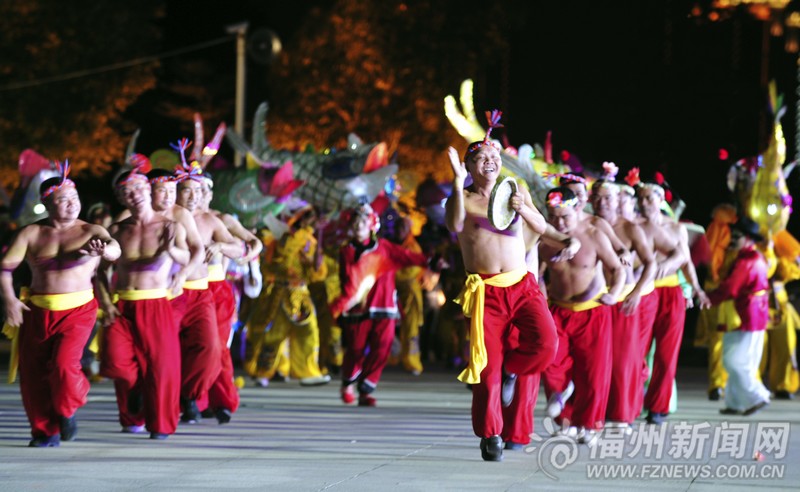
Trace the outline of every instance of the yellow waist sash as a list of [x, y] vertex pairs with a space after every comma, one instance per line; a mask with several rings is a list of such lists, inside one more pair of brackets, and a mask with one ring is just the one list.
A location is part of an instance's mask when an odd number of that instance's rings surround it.
[[600, 297], [608, 291], [604, 289], [599, 292], [591, 299], [584, 301], [575, 302], [555, 300], [556, 299], [550, 299], [550, 303], [559, 307], [565, 308], [575, 312], [579, 312], [593, 309], [604, 305], [598, 301]]
[[208, 281], [210, 282], [225, 281], [225, 273], [222, 267], [222, 264], [213, 264], [208, 266]]
[[183, 289], [192, 290], [208, 290], [208, 285], [209, 277], [198, 279], [185, 281], [183, 285]]
[[484, 328], [483, 324], [484, 312], [485, 290], [486, 285], [497, 287], [509, 287], [520, 282], [528, 273], [526, 268], [521, 268], [484, 279], [478, 274], [470, 274], [467, 278], [464, 287], [455, 302], [461, 305], [464, 315], [470, 318], [470, 358], [468, 366], [458, 377], [460, 381], [469, 384], [476, 384], [481, 381], [480, 375], [488, 362], [484, 338]]
[[654, 288], [665, 287], [672, 287], [679, 286], [680, 282], [677, 273], [676, 273], [660, 279], [656, 279], [654, 282]]
[[82, 306], [94, 299], [94, 294], [92, 289], [87, 290], [61, 294], [34, 294], [30, 296], [30, 302], [34, 305], [40, 308], [54, 311], [58, 311], [72, 309]]
[[156, 289], [148, 289], [126, 290], [120, 290], [116, 292], [119, 300], [130, 301], [134, 301], [156, 299], [165, 298], [168, 296], [168, 292], [166, 288], [158, 288]]

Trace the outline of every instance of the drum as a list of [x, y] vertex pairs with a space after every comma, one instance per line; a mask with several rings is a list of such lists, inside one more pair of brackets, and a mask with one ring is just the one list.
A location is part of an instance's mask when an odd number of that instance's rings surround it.
[[517, 183], [512, 177], [507, 177], [497, 182], [491, 191], [488, 210], [488, 218], [491, 224], [498, 230], [505, 230], [513, 223], [517, 216], [516, 212], [511, 206], [511, 197], [517, 190]]

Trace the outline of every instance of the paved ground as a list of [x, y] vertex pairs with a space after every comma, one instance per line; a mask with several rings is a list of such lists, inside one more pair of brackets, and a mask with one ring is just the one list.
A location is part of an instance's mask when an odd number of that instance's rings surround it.
[[[0, 372], [0, 490], [86, 491], [141, 490], [276, 490], [281, 491], [360, 490], [628, 490], [718, 490], [722, 484], [732, 491], [756, 488], [797, 490], [800, 475], [800, 400], [776, 402], [755, 417], [722, 419], [717, 411], [720, 405], [706, 400], [701, 370], [681, 370], [679, 383], [680, 409], [663, 429], [664, 435], [642, 440], [647, 434], [638, 430], [629, 436], [607, 435], [592, 452], [587, 446], [548, 438], [543, 421], [543, 401], [537, 407], [537, 446], [526, 451], [507, 451], [503, 463], [481, 462], [477, 438], [472, 435], [469, 414], [471, 394], [446, 371], [430, 371], [417, 378], [389, 370], [377, 393], [378, 408], [346, 407], [339, 402], [337, 385], [303, 389], [296, 383], [274, 383], [268, 388], [245, 387], [241, 392], [243, 406], [229, 425], [219, 426], [213, 418], [191, 426], [182, 426], [166, 441], [151, 441], [145, 436], [119, 433], [111, 383], [94, 384], [88, 404], [79, 411], [79, 439], [51, 449], [28, 449], [29, 432], [17, 385], [5, 385], [6, 374]], [[637, 478], [598, 479], [587, 476], [594, 473], [633, 473]], [[756, 440], [762, 445], [764, 461], [753, 460]], [[758, 423], [769, 424], [774, 430], [756, 427]], [[781, 435], [783, 423], [792, 428]], [[656, 457], [660, 442], [662, 458]]]

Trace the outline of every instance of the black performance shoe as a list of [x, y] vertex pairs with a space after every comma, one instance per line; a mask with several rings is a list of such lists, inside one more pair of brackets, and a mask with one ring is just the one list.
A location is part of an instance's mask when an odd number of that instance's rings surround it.
[[647, 416], [646, 420], [648, 424], [660, 425], [665, 422], [669, 414], [667, 413], [659, 413], [650, 411]]
[[217, 420], [220, 425], [230, 423], [232, 416], [232, 412], [225, 408], [220, 408], [216, 410], [215, 409], [214, 414]]
[[181, 422], [191, 424], [197, 423], [201, 421], [201, 417], [195, 400], [185, 400], [184, 405], [184, 411], [181, 417]]
[[28, 447], [35, 447], [39, 448], [50, 447], [60, 447], [60, 435], [55, 435], [51, 436], [39, 437], [35, 438], [30, 441]]
[[513, 401], [515, 394], [515, 390], [517, 378], [517, 374], [507, 374], [503, 371], [501, 391], [501, 403], [503, 407], [509, 407]]
[[498, 434], [489, 438], [482, 438], [480, 444], [481, 453], [483, 461], [503, 461], [503, 448], [504, 444], [501, 437]]
[[167, 439], [169, 435], [164, 433], [160, 433], [152, 432], [150, 434], [150, 439], [155, 440], [165, 440]]
[[722, 398], [723, 392], [721, 388], [714, 388], [708, 392], [708, 399], [711, 401], [718, 401]]
[[61, 417], [60, 426], [60, 440], [67, 441], [72, 441], [75, 439], [77, 432], [77, 424], [75, 416], [67, 418], [68, 417]]
[[141, 414], [143, 407], [143, 396], [141, 391], [131, 391], [128, 395], [127, 405], [127, 409], [131, 414], [136, 415]]

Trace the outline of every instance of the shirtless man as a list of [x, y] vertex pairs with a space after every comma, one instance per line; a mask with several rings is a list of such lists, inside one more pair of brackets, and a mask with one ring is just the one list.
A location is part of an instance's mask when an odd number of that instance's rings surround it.
[[101, 304], [106, 315], [101, 357], [101, 374], [114, 380], [119, 412], [119, 419], [125, 433], [140, 433], [147, 429], [151, 439], [165, 439], [176, 431], [179, 410], [180, 374], [180, 348], [178, 338], [178, 327], [168, 300], [172, 264], [186, 264], [189, 260], [185, 229], [180, 225], [155, 212], [151, 205], [151, 187], [146, 176], [134, 171], [121, 174], [115, 186], [117, 197], [130, 213], [129, 217], [111, 226], [111, 234], [121, 243], [122, 255], [115, 267], [116, 283], [113, 289], [120, 299], [116, 306], [111, 303], [109, 280], [99, 275], [97, 285]]
[[[649, 410], [647, 418], [648, 423], [660, 425], [667, 418], [684, 325], [686, 304], [679, 282], [677, 272], [688, 259], [682, 244], [687, 235], [685, 228], [662, 213], [661, 208], [665, 193], [662, 187], [654, 183], [644, 183], [636, 186], [638, 202], [642, 217], [639, 223], [648, 239], [652, 241], [653, 250], [656, 254], [657, 267], [653, 292], [642, 299], [641, 308], [642, 358], [646, 356], [654, 339], [656, 344], [651, 380], [644, 401], [644, 407]], [[697, 293], [702, 307], [708, 305], [708, 299], [699, 287]]]
[[[222, 370], [207, 394], [202, 395], [197, 403], [198, 408], [201, 412], [215, 416], [220, 424], [228, 423], [239, 405], [238, 390], [234, 383], [234, 370], [230, 350], [232, 325], [236, 310], [236, 300], [231, 285], [226, 281], [227, 259], [222, 253], [217, 253], [208, 261], [208, 287], [213, 297], [219, 338]], [[247, 230], [233, 216], [219, 212], [210, 208], [210, 204], [213, 197], [213, 181], [209, 172], [203, 172], [201, 181], [202, 199], [199, 206], [201, 212], [209, 213], [221, 220], [230, 233], [244, 242], [246, 249], [238, 253], [243, 256], [236, 261], [248, 262], [259, 254], [263, 246], [260, 240]]]
[[620, 187], [612, 181], [598, 180], [592, 186], [591, 202], [594, 212], [611, 225], [616, 235], [627, 249], [633, 253], [633, 266], [623, 266], [625, 274], [625, 289], [617, 304], [612, 307], [612, 367], [610, 389], [606, 414], [608, 427], [628, 427], [641, 412], [643, 393], [641, 346], [640, 317], [638, 308], [642, 295], [653, 291], [652, 282], [656, 269], [655, 257], [643, 230], [636, 223], [619, 216], [619, 207]]
[[[75, 439], [77, 430], [75, 411], [86, 403], [90, 384], [81, 370], [80, 360], [96, 319], [97, 307], [92, 288], [92, 280], [101, 258], [112, 262], [120, 255], [120, 248], [103, 227], [78, 220], [81, 206], [74, 182], [66, 177], [70, 166], [61, 167], [62, 176], [45, 180], [40, 187], [41, 200], [49, 214], [47, 218], [23, 228], [12, 242], [2, 262], [0, 285], [4, 297], [7, 323], [12, 326], [19, 326], [19, 364], [21, 397], [31, 426], [30, 447], [58, 447], [61, 440], [68, 441]], [[28, 300], [18, 300], [13, 289], [12, 272], [25, 260], [33, 272]]]
[[[501, 388], [504, 374], [524, 375], [540, 372], [552, 362], [556, 347], [555, 328], [543, 295], [538, 289], [535, 276], [527, 270], [523, 228], [528, 226], [534, 233], [543, 234], [546, 228], [545, 220], [533, 204], [526, 189], [521, 188], [511, 197], [511, 205], [521, 218], [504, 231], [496, 230], [487, 219], [490, 194], [499, 176], [501, 161], [498, 147], [487, 139], [469, 145], [463, 163], [454, 148], [448, 148], [449, 160], [454, 173], [453, 192], [446, 205], [446, 223], [449, 230], [457, 234], [468, 276], [465, 288], [458, 300], [466, 316], [471, 318], [470, 331], [471, 354], [468, 368], [458, 377], [461, 381], [473, 385], [472, 423], [475, 434], [481, 438], [480, 448], [483, 460], [500, 461], [503, 455]], [[512, 325], [518, 329], [518, 347], [510, 350]], [[466, 190], [463, 185], [469, 173], [474, 183]]]
[[[177, 205], [190, 213], [205, 249], [205, 261], [189, 271], [183, 294], [172, 300], [172, 307], [176, 318], [180, 320], [180, 337], [182, 360], [182, 379], [181, 392], [183, 411], [181, 422], [194, 423], [201, 419], [196, 401], [206, 393], [220, 376], [222, 355], [213, 296], [208, 288], [208, 262], [220, 254], [236, 259], [242, 257], [243, 249], [241, 242], [233, 238], [219, 219], [201, 209], [203, 197], [201, 171], [196, 167], [188, 171], [177, 171]], [[214, 410], [219, 412], [218, 421], [229, 421], [233, 408], [220, 407]], [[231, 406], [238, 402], [238, 393], [235, 399], [224, 403]]]
[[[559, 187], [547, 193], [548, 220], [558, 231], [576, 238], [582, 243], [581, 249], [571, 260], [556, 263], [551, 259], [556, 251], [547, 241], [540, 243], [541, 275], [549, 269], [548, 293], [551, 306], [550, 310], [556, 325], [558, 334], [558, 351], [554, 362], [543, 373], [545, 389], [549, 396], [548, 413], [553, 417], [559, 417], [562, 424], [570, 431], [576, 431], [579, 442], [593, 443], [598, 430], [604, 426], [605, 416], [611, 372], [611, 308], [621, 296], [624, 286], [625, 274], [619, 259], [606, 235], [586, 222], [579, 222], [578, 200], [568, 187]], [[566, 402], [557, 401], [570, 384], [574, 385], [574, 397]], [[608, 287], [598, 268], [601, 264], [609, 275]]]
[[559, 185], [568, 188], [573, 192], [577, 200], [576, 208], [578, 216], [579, 223], [587, 223], [597, 228], [606, 235], [611, 242], [613, 248], [619, 257], [623, 265], [631, 266], [631, 259], [630, 252], [616, 235], [612, 227], [601, 217], [597, 215], [593, 215], [585, 212], [585, 208], [589, 200], [589, 196], [586, 179], [580, 174], [565, 174], [560, 176]]

